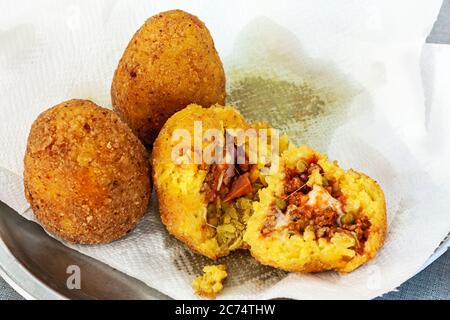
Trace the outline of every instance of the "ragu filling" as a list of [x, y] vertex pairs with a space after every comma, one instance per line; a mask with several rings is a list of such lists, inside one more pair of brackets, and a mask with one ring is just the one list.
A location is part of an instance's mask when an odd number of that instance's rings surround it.
[[[316, 238], [326, 238], [330, 239], [337, 232], [342, 232], [350, 234], [355, 238], [356, 242], [355, 250], [361, 254], [363, 251], [365, 242], [368, 238], [371, 224], [367, 217], [361, 213], [356, 216], [350, 213], [346, 213], [344, 209], [346, 200], [339, 187], [338, 183], [331, 180], [325, 179], [323, 170], [317, 162], [318, 159], [312, 158], [302, 164], [299, 169], [286, 168], [284, 184], [284, 192], [282, 196], [276, 198], [271, 208], [271, 213], [265, 223], [261, 231], [262, 236], [267, 236], [276, 230], [283, 228], [287, 229], [290, 236], [296, 233], [302, 234], [309, 225], [313, 228]], [[320, 174], [322, 185], [306, 184], [311, 176]]]
[[264, 185], [264, 179], [260, 176], [259, 171], [256, 165], [246, 163], [242, 164], [237, 164], [235, 158], [233, 164], [215, 164], [209, 165], [207, 174], [203, 184], [201, 190], [205, 195], [205, 200], [207, 207], [205, 219], [205, 227], [212, 227], [214, 233], [220, 246], [230, 250], [238, 249], [243, 247], [242, 237], [248, 220], [253, 213], [252, 202], [258, 198], [258, 192]]
[[201, 191], [206, 193], [205, 198], [208, 203], [214, 202], [218, 196], [225, 202], [229, 202], [235, 199], [248, 194], [252, 191], [252, 184], [249, 175], [249, 164], [242, 165], [230, 164], [214, 164], [209, 167], [208, 172], [203, 185]]

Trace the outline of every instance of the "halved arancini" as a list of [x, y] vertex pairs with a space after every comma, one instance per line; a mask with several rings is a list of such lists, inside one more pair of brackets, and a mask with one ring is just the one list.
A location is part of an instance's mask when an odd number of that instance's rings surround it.
[[[275, 135], [274, 130], [263, 124], [250, 124], [232, 107], [215, 106], [208, 108], [192, 105], [170, 117], [155, 142], [153, 153], [153, 177], [159, 201], [161, 217], [169, 232], [182, 241], [195, 251], [214, 260], [237, 249], [249, 249], [252, 255], [261, 263], [289, 271], [300, 272], [315, 272], [327, 270], [349, 272], [374, 257], [384, 241], [386, 230], [386, 213], [384, 195], [378, 184], [369, 177], [353, 170], [345, 171], [334, 162], [329, 162], [325, 156], [306, 146], [296, 147], [288, 143], [286, 135], [277, 140], [279, 153], [251, 161], [251, 146], [241, 139], [232, 140], [231, 150], [245, 150], [244, 163], [229, 152], [227, 138], [232, 135], [230, 129], [258, 129], [258, 138], [265, 132], [271, 137]], [[226, 144], [219, 144], [218, 154], [230, 155], [227, 162], [204, 162], [204, 154], [217, 139], [200, 138], [200, 144], [193, 138], [180, 149], [176, 148], [185, 137], [194, 137], [199, 123], [204, 131], [215, 128]], [[258, 155], [264, 150], [273, 150], [273, 139], [258, 141]], [[198, 155], [203, 160], [197, 164], [193, 160]]]
[[374, 257], [384, 241], [386, 232], [386, 211], [384, 195], [379, 185], [371, 178], [353, 170], [345, 171], [338, 166], [336, 162], [329, 162], [325, 156], [306, 146], [297, 147], [291, 146], [282, 154], [279, 172], [267, 178], [268, 187], [260, 191], [259, 201], [253, 203], [254, 212], [247, 225], [244, 240], [249, 246], [252, 255], [261, 263], [292, 272], [316, 272], [328, 270], [335, 270], [341, 272], [350, 272]]

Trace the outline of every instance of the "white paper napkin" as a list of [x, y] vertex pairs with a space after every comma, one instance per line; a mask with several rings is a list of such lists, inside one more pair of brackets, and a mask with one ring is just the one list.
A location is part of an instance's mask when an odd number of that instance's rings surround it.
[[[450, 230], [450, 206], [448, 181], [450, 177], [450, 93], [450, 48], [440, 45], [423, 45], [438, 12], [441, 1], [412, 2], [408, 1], [222, 1], [218, 2], [196, 1], [185, 2], [171, 1], [100, 1], [1, 1], [0, 9], [0, 199], [29, 219], [35, 219], [24, 198], [22, 183], [23, 159], [29, 127], [39, 113], [60, 102], [72, 98], [91, 99], [102, 106], [110, 107], [110, 85], [117, 62], [132, 35], [148, 17], [166, 9], [181, 8], [199, 16], [209, 28], [226, 68], [229, 100], [251, 119], [265, 118], [290, 134], [295, 142], [308, 144], [329, 154], [331, 159], [339, 159], [342, 166], [366, 172], [381, 183], [387, 198], [389, 231], [385, 245], [375, 260], [347, 275], [330, 272], [318, 274], [291, 274], [260, 265], [245, 253], [237, 253], [223, 259], [231, 272], [221, 298], [257, 298], [290, 297], [300, 299], [329, 298], [372, 298], [395, 288], [419, 270]], [[202, 266], [212, 262], [191, 252], [167, 234], [158, 217], [157, 202], [153, 193], [151, 208], [136, 229], [125, 238], [108, 245], [72, 247], [140, 280], [174, 298], [194, 298], [190, 284], [193, 277], [201, 273]]]

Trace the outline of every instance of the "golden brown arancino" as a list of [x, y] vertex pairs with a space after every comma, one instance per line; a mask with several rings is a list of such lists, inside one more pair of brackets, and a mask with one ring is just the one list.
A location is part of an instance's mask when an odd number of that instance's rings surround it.
[[[212, 259], [227, 255], [230, 251], [229, 246], [221, 244], [217, 237], [217, 229], [208, 225], [206, 220], [207, 206], [205, 199], [205, 193], [201, 191], [208, 169], [194, 163], [176, 163], [172, 153], [175, 146], [181, 142], [172, 138], [176, 129], [185, 129], [190, 133], [190, 137], [194, 137], [194, 121], [201, 121], [204, 131], [214, 128], [223, 132], [227, 128], [240, 128], [245, 129], [249, 126], [238, 111], [231, 107], [213, 106], [209, 108], [203, 108], [197, 105], [191, 105], [173, 115], [165, 124], [155, 141], [152, 153], [152, 163], [153, 179], [158, 198], [161, 219], [168, 231], [178, 239], [184, 242], [193, 250]], [[193, 138], [189, 146], [191, 151], [195, 150]], [[207, 143], [205, 141], [202, 148], [206, 147]]]
[[[334, 270], [342, 272], [350, 272], [375, 257], [384, 242], [386, 231], [386, 211], [384, 195], [379, 185], [370, 177], [352, 170], [345, 171], [334, 162], [329, 162], [325, 156], [306, 146], [296, 147], [291, 145], [282, 155], [280, 169], [277, 174], [268, 177], [268, 187], [260, 191], [259, 201], [254, 203], [254, 213], [248, 222], [244, 240], [250, 247], [251, 254], [261, 263], [293, 272], [316, 272], [328, 270]], [[286, 177], [292, 169], [300, 172], [297, 185], [292, 187], [286, 184]]]
[[135, 34], [129, 43], [121, 58], [114, 75], [111, 90], [113, 108], [119, 115], [135, 132], [144, 144], [148, 145], [152, 144], [162, 126], [171, 115], [191, 103], [195, 103], [207, 107], [215, 103], [224, 104], [225, 98], [225, 77], [223, 67], [208, 29], [197, 17], [180, 10], [173, 10], [158, 14], [148, 19], [144, 24]]
[[[212, 259], [227, 255], [235, 249], [249, 249], [252, 255], [263, 264], [294, 272], [316, 272], [330, 270], [349, 272], [373, 258], [383, 244], [386, 233], [386, 209], [383, 191], [372, 178], [352, 170], [345, 171], [334, 162], [329, 162], [325, 156], [306, 146], [296, 147], [282, 138], [279, 145], [281, 152], [279, 170], [267, 174], [267, 167], [258, 162], [245, 173], [239, 172], [240, 178], [250, 172], [252, 189], [257, 189], [257, 195], [246, 194], [227, 202], [227, 196], [222, 198], [221, 216], [215, 216], [210, 220], [210, 206], [216, 203], [209, 200], [209, 190], [217, 191], [214, 200], [220, 199], [221, 189], [215, 181], [224, 181], [227, 173], [214, 176], [214, 165], [175, 164], [172, 152], [177, 141], [172, 140], [173, 131], [180, 128], [187, 129], [193, 137], [194, 121], [202, 121], [204, 129], [216, 128], [223, 132], [228, 128], [258, 128], [256, 124], [250, 125], [234, 108], [215, 106], [206, 109], [196, 105], [191, 105], [173, 115], [166, 123], [155, 142], [152, 155], [154, 180], [158, 198], [161, 217], [169, 232], [194, 250]], [[222, 240], [223, 236], [230, 232], [235, 234], [232, 244]], [[195, 150], [191, 144], [188, 148], [193, 154]], [[235, 165], [235, 171], [240, 171], [240, 165]], [[206, 183], [214, 187], [204, 189]], [[204, 139], [202, 149], [208, 144]]]
[[46, 230], [70, 242], [85, 244], [107, 243], [123, 236], [133, 228], [143, 215], [148, 205], [151, 189], [147, 151], [130, 129], [120, 119], [115, 113], [86, 100], [70, 100], [57, 105], [40, 114], [33, 124], [29, 136], [24, 162], [24, 178], [25, 194], [36, 216]]

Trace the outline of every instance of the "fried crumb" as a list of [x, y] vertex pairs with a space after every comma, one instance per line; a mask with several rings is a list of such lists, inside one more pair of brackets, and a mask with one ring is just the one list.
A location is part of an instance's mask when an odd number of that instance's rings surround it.
[[214, 299], [217, 295], [217, 294], [221, 292], [223, 288], [223, 284], [228, 275], [225, 265], [222, 264], [218, 265], [208, 265], [203, 268], [204, 274], [194, 279], [192, 283], [192, 286], [198, 296]]

